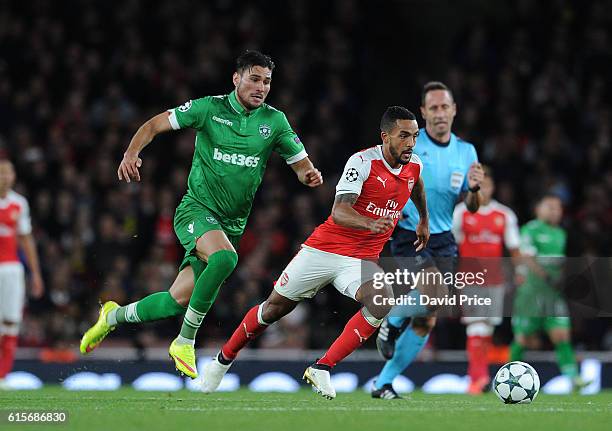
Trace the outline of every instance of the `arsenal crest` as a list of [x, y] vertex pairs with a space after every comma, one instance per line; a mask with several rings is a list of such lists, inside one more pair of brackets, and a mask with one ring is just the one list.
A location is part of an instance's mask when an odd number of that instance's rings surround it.
[[415, 183], [415, 181], [414, 177], [410, 177], [408, 181], [408, 185], [409, 191], [412, 191]]

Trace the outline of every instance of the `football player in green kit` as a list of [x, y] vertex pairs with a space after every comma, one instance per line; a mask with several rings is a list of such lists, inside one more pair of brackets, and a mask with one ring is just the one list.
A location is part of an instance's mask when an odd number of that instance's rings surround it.
[[563, 214], [562, 203], [559, 197], [553, 194], [545, 194], [538, 202], [536, 208], [536, 219], [529, 222], [521, 228], [521, 253], [527, 263], [520, 275], [526, 275], [524, 282], [518, 287], [513, 307], [512, 325], [515, 339], [511, 346], [511, 361], [521, 361], [525, 348], [532, 344], [533, 338], [541, 331], [546, 332], [555, 347], [558, 364], [563, 375], [570, 378], [575, 389], [580, 389], [589, 383], [580, 378], [570, 336], [571, 324], [567, 304], [561, 293], [555, 286], [559, 281], [562, 275], [563, 257], [565, 256], [566, 234], [565, 230], [559, 226]]
[[237, 246], [246, 225], [255, 194], [263, 178], [267, 162], [272, 152], [277, 152], [296, 173], [300, 182], [310, 187], [320, 186], [323, 181], [321, 174], [312, 164], [300, 140], [290, 126], [284, 113], [264, 103], [269, 91], [274, 64], [269, 57], [255, 51], [248, 51], [237, 59], [236, 71], [233, 75], [234, 91], [227, 95], [209, 96], [191, 101], [154, 117], [143, 124], [133, 137], [118, 169], [119, 180], [140, 180], [138, 168], [143, 164], [138, 154], [158, 133], [192, 127], [196, 132], [194, 156], [188, 180], [188, 190], [176, 210], [174, 218], [174, 229], [186, 252], [177, 276], [169, 291], [155, 293], [135, 302], [122, 307], [110, 300], [103, 305], [97, 323], [86, 332], [81, 340], [80, 349], [83, 354], [90, 352], [119, 324], [153, 321], [185, 314], [180, 333], [170, 346], [169, 353], [178, 371], [192, 378], [197, 377], [194, 343], [197, 332], [206, 314], [214, 302], [221, 285], [234, 269], [238, 261]]

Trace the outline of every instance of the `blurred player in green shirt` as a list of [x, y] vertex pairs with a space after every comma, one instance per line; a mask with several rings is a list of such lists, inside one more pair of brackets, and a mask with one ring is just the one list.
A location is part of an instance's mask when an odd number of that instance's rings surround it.
[[194, 344], [196, 333], [217, 295], [221, 285], [234, 269], [238, 260], [237, 247], [247, 222], [255, 194], [262, 180], [268, 159], [273, 151], [278, 153], [295, 172], [302, 183], [310, 187], [320, 186], [323, 180], [320, 172], [312, 165], [300, 140], [289, 124], [284, 113], [264, 103], [269, 91], [274, 64], [269, 57], [255, 51], [249, 51], [237, 58], [237, 67], [233, 77], [234, 91], [227, 95], [209, 96], [191, 101], [154, 117], [141, 126], [134, 136], [118, 169], [119, 180], [140, 180], [139, 169], [142, 164], [139, 153], [158, 133], [186, 128], [196, 129], [194, 156], [188, 180], [188, 188], [175, 213], [174, 222], [175, 232], [186, 252], [175, 281], [167, 292], [159, 292], [123, 307], [111, 301], [103, 305], [98, 322], [86, 332], [81, 341], [81, 353], [88, 353], [97, 347], [109, 332], [119, 324], [159, 320], [185, 313], [180, 335], [171, 343], [169, 353], [179, 371], [192, 378], [197, 378]]
[[581, 388], [587, 384], [579, 376], [576, 361], [570, 338], [571, 324], [567, 304], [561, 293], [555, 286], [561, 280], [566, 243], [566, 231], [559, 226], [563, 215], [562, 203], [558, 195], [546, 194], [536, 204], [536, 219], [529, 222], [521, 228], [521, 252], [526, 263], [520, 276], [526, 278], [518, 288], [514, 302], [512, 325], [515, 339], [511, 346], [511, 361], [522, 360], [524, 349], [537, 344], [537, 337], [541, 331], [546, 332], [554, 345], [558, 363], [562, 373], [571, 379], [575, 388]]

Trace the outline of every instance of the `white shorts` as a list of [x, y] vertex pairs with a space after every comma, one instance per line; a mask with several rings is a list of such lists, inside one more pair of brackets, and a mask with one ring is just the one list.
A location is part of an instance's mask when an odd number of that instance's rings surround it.
[[303, 245], [302, 248], [287, 266], [275, 284], [274, 289], [281, 295], [293, 301], [299, 301], [315, 296], [318, 291], [328, 284], [332, 284], [341, 293], [354, 299], [359, 287], [366, 282], [374, 279], [374, 274], [383, 270], [374, 262], [327, 252]]
[[5, 321], [13, 323], [20, 323], [22, 319], [23, 310], [25, 298], [25, 286], [24, 269], [22, 263], [0, 263], [0, 322]]
[[461, 289], [460, 294], [464, 294], [470, 296], [475, 295], [480, 298], [487, 298], [491, 300], [491, 305], [487, 306], [483, 305], [463, 305], [463, 312], [462, 323], [467, 325], [472, 323], [481, 322], [485, 322], [493, 326], [498, 326], [503, 320], [505, 287], [503, 284], [484, 287], [470, 286]]

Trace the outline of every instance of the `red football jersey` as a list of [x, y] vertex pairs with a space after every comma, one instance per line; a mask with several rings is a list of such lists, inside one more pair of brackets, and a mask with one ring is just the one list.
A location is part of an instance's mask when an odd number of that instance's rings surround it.
[[[396, 224], [423, 169], [421, 160], [414, 153], [409, 163], [394, 169], [384, 160], [381, 145], [358, 152], [349, 158], [336, 189], [336, 196], [343, 194], [355, 194], [359, 195], [353, 208], [361, 215], [374, 219], [390, 215]], [[323, 251], [363, 259], [377, 259], [385, 244], [392, 234], [392, 229], [384, 233], [376, 234], [368, 230], [362, 230], [340, 226], [329, 216], [325, 222], [317, 227], [304, 244]]]
[[10, 191], [5, 198], [0, 198], [0, 263], [10, 263], [19, 262], [18, 251], [17, 235], [23, 235], [31, 233], [31, 223], [29, 213], [29, 207], [26, 199], [22, 196], [13, 191]]
[[[470, 258], [480, 257], [485, 258], [502, 258], [504, 246], [509, 249], [517, 249], [520, 245], [520, 237], [516, 215], [512, 210], [493, 199], [488, 205], [480, 207], [476, 213], [470, 213], [463, 202], [456, 206], [453, 216], [453, 233], [458, 244], [460, 256]], [[486, 279], [489, 284], [499, 284], [503, 283], [500, 261], [492, 259], [487, 262], [483, 259], [482, 264], [489, 269]], [[463, 271], [474, 269], [469, 267], [468, 260], [462, 262], [459, 269]]]

